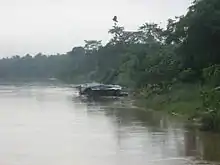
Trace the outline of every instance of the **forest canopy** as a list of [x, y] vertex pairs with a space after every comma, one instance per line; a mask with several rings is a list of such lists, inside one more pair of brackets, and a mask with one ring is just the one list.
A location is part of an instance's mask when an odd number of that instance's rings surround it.
[[135, 31], [125, 31], [126, 27], [121, 26], [116, 17], [114, 20], [114, 25], [109, 29], [108, 33], [112, 36], [108, 43], [103, 45], [101, 40], [85, 40], [85, 45], [81, 47], [75, 47], [70, 51], [62, 55], [53, 55], [47, 56], [40, 53], [34, 56], [27, 55], [22, 57], [14, 56], [11, 58], [5, 58], [0, 60], [0, 78], [9, 78], [13, 77], [24, 78], [30, 77], [43, 78], [55, 77], [70, 82], [78, 82], [97, 81], [107, 83], [117, 83], [131, 87], [139, 88], [148, 84], [158, 84], [166, 82], [171, 82], [178, 81], [190, 83], [200, 82], [205, 83], [207, 78], [212, 78], [214, 84], [219, 81], [217, 73], [219, 69], [220, 57], [220, 48], [218, 45], [220, 42], [220, 0], [197, 0], [192, 3], [185, 15], [176, 17], [168, 20], [166, 28], [161, 28], [157, 23], [144, 23]]

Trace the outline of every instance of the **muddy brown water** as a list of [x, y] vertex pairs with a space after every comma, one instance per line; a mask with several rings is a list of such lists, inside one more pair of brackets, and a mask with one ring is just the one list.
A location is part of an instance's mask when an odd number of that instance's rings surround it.
[[200, 132], [198, 129], [175, 118], [153, 111], [144, 111], [132, 106], [132, 102], [129, 98], [121, 99], [88, 100], [79, 98], [75, 90], [65, 85], [31, 84], [21, 85], [5, 84], [0, 86], [0, 164], [3, 165], [167, 165], [220, 164], [220, 135], [218, 134]]

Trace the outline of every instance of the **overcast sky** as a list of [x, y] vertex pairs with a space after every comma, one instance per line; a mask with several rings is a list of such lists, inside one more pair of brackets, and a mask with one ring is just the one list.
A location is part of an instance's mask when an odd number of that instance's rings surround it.
[[140, 25], [146, 22], [161, 22], [165, 24], [167, 19], [184, 14], [190, 4], [191, 0], [0, 0], [0, 57], [29, 54], [33, 55], [39, 52], [47, 54], [65, 53], [70, 50], [75, 46], [83, 45], [85, 39], [94, 39], [106, 41], [109, 37], [108, 30], [113, 24], [112, 19], [114, 15], [117, 15], [121, 26], [122, 24], [128, 30], [135, 30]]

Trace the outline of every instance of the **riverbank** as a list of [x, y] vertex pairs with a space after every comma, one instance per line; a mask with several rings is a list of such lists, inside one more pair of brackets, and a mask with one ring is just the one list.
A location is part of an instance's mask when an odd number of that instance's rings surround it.
[[152, 85], [141, 89], [131, 90], [135, 92], [136, 101], [136, 105], [144, 110], [149, 109], [158, 111], [162, 111], [169, 114], [191, 122], [192, 123], [200, 126], [201, 130], [208, 131], [216, 132], [220, 132], [220, 111], [219, 113], [220, 105], [220, 92], [214, 88], [210, 86], [202, 86], [196, 83], [192, 84], [177, 83], [171, 85], [167, 84], [157, 85]]
[[155, 110], [164, 110], [172, 114], [178, 114], [182, 116], [189, 117], [190, 117], [194, 116], [195, 110], [202, 106], [202, 102], [200, 98], [200, 89], [198, 86], [192, 85], [180, 85], [180, 84], [175, 86], [170, 90], [165, 92], [157, 93], [153, 93], [149, 94], [149, 90], [145, 89], [142, 90], [139, 96], [140, 97], [142, 97], [143, 105], [147, 107], [151, 108]]
[[177, 116], [196, 123], [201, 125], [202, 130], [220, 132], [220, 127], [219, 98], [219, 93], [213, 92], [207, 87], [202, 87], [196, 84], [176, 84], [169, 88], [169, 90], [163, 91], [151, 91], [153, 89], [145, 88], [139, 91], [138, 99], [142, 100], [138, 102], [138, 105], [152, 109], [166, 112], [172, 115]]

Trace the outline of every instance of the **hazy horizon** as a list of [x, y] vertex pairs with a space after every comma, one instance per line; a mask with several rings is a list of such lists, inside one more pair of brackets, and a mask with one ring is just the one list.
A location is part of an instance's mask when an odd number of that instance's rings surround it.
[[174, 0], [166, 0], [166, 3], [162, 0], [120, 0], [120, 2], [117, 0], [106, 1], [102, 0], [93, 0], [92, 2], [88, 0], [82, 0], [78, 1], [74, 0], [40, 0], [36, 1], [26, 0], [0, 0], [0, 17], [1, 21], [0, 34], [0, 58], [18, 55], [22, 56], [26, 54], [34, 55], [40, 52], [44, 54], [61, 54], [71, 50], [75, 46], [84, 45], [84, 40], [96, 39], [105, 42], [109, 39], [108, 29], [113, 25], [112, 17], [117, 14], [120, 24], [129, 30], [135, 30], [141, 25], [146, 22], [155, 22], [165, 25], [167, 19], [175, 17], [186, 13], [188, 7], [192, 0], [178, 0], [178, 2]]

